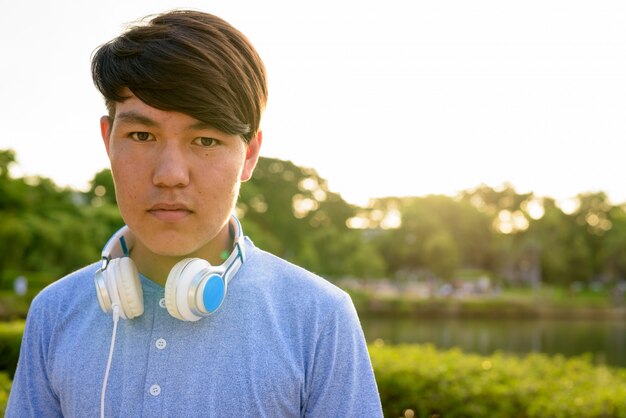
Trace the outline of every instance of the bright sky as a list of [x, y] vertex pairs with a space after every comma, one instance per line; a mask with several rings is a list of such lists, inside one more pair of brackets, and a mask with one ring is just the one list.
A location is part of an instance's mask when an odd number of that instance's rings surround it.
[[396, 1], [320, 0], [314, 2], [282, 1], [116, 0], [98, 3], [83, 1], [11, 0], [3, 2], [0, 18], [0, 149], [15, 149], [19, 165], [16, 175], [33, 174], [52, 178], [56, 183], [83, 189], [96, 172], [108, 165], [98, 126], [104, 106], [90, 79], [90, 56], [95, 47], [118, 35], [125, 24], [145, 15], [174, 8], [190, 7], [220, 15], [250, 37], [266, 63], [270, 78], [270, 103], [263, 122], [264, 140], [262, 155], [289, 160], [299, 165], [315, 168], [336, 192], [352, 203], [365, 204], [369, 196], [449, 194], [485, 183], [493, 187], [508, 181], [520, 192], [534, 191], [537, 195], [564, 198], [588, 191], [606, 191], [615, 203], [626, 202], [625, 168], [626, 110], [626, 3], [622, 1], [534, 0], [523, 1], [481, 0]]

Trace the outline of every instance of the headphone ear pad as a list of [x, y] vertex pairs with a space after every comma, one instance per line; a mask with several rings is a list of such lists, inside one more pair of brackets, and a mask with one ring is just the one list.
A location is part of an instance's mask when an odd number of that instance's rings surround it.
[[137, 269], [131, 258], [127, 257], [111, 259], [108, 269], [111, 270], [109, 274], [113, 274], [114, 279], [114, 283], [117, 289], [121, 304], [120, 308], [128, 320], [142, 315], [144, 311], [143, 292]]
[[[198, 279], [198, 275], [202, 274], [212, 266], [205, 260], [197, 258], [187, 258], [178, 262], [171, 270], [166, 281], [165, 292], [165, 302], [168, 312], [175, 318], [185, 321], [196, 321], [202, 318], [192, 311], [197, 295], [191, 291], [194, 279]], [[192, 293], [191, 298], [190, 302], [190, 293]]]
[[171, 316], [181, 320], [184, 320], [180, 314], [177, 307], [176, 298], [176, 288], [179, 277], [180, 278], [182, 271], [186, 266], [190, 259], [184, 259], [179, 262], [171, 269], [166, 282], [164, 296], [166, 307]]

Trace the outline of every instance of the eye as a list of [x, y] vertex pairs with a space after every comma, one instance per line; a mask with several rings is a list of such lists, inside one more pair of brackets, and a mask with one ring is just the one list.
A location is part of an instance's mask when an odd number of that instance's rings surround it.
[[195, 138], [193, 142], [198, 145], [205, 147], [211, 147], [216, 145], [220, 142], [217, 139], [209, 137], [197, 137], [199, 138]]
[[148, 132], [131, 132], [129, 136], [133, 139], [139, 142], [145, 142], [149, 141], [154, 140], [154, 136]]

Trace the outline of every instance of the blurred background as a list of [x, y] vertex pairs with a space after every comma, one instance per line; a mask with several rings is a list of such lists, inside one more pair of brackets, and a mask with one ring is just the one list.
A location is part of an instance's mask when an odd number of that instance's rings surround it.
[[626, 369], [626, 191], [622, 179], [626, 114], [626, 4], [619, 2], [547, 1], [331, 2], [114, 1], [94, 7], [92, 3], [6, 2], [0, 15], [0, 122], [0, 300], [1, 338], [16, 344], [0, 344], [0, 368], [12, 376], [24, 320], [31, 298], [43, 287], [75, 269], [98, 260], [102, 245], [121, 223], [98, 123], [105, 107], [90, 79], [90, 53], [138, 18], [173, 8], [196, 8], [225, 18], [249, 37], [265, 61], [269, 75], [270, 100], [263, 124], [263, 157], [252, 180], [243, 186], [237, 210], [247, 234], [261, 247], [326, 277], [350, 293], [360, 314], [366, 338], [372, 345], [431, 344], [441, 351], [458, 347], [466, 353], [586, 357], [590, 364]]

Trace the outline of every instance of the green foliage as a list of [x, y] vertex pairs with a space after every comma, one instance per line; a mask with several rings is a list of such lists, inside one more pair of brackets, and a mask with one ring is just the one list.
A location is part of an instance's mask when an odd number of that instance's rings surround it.
[[10, 167], [16, 162], [16, 158], [14, 150], [0, 150], [0, 179], [6, 180], [9, 176]]
[[565, 358], [561, 356], [550, 357], [542, 354], [532, 354], [520, 357], [498, 353], [491, 356], [482, 356], [464, 353], [457, 349], [439, 351], [431, 345], [411, 345], [389, 346], [374, 343], [369, 349], [386, 417], [411, 416], [405, 412], [410, 409], [416, 417], [466, 417], [547, 418], [568, 417], [589, 418], [626, 417], [626, 370], [593, 365], [588, 357]]
[[15, 320], [26, 317], [31, 301], [35, 293], [45, 285], [41, 284], [34, 290], [29, 291], [27, 295], [23, 296], [16, 296], [13, 291], [5, 291], [7, 290], [0, 291], [0, 321], [8, 321]]
[[116, 205], [117, 203], [115, 193], [114, 181], [110, 170], [108, 168], [96, 173], [91, 183], [90, 190], [86, 193], [86, 197], [93, 206], [101, 206], [105, 204], [109, 204]]
[[[51, 180], [39, 177], [19, 178], [11, 178], [8, 172], [9, 166], [15, 162], [14, 155], [11, 151], [0, 151], [0, 288], [7, 289], [18, 274], [29, 278], [29, 286], [35, 292], [56, 279], [84, 265], [97, 261], [102, 245], [114, 231], [123, 224], [116, 207], [110, 203], [95, 202], [88, 198], [89, 194], [58, 188]], [[10, 308], [14, 303], [3, 303], [0, 307], [0, 316], [7, 318], [14, 316]], [[102, 183], [106, 183], [106, 173], [99, 173], [97, 179]], [[46, 277], [47, 281], [33, 280], [34, 277]], [[16, 306], [17, 311], [22, 312], [21, 308]]]
[[260, 158], [253, 178], [242, 186], [238, 206], [243, 227], [258, 245], [275, 254], [327, 277], [339, 277], [349, 275], [358, 275], [362, 277], [378, 277], [384, 272], [384, 261], [378, 252], [364, 241], [361, 230], [350, 229], [347, 225], [348, 220], [355, 215], [357, 209], [344, 201], [340, 195], [329, 190], [326, 182], [314, 170], [296, 166], [291, 162], [268, 158]]
[[[11, 322], [0, 322], [0, 371], [8, 373], [10, 379], [14, 376], [19, 357], [20, 348], [24, 327], [24, 321], [15, 321]], [[0, 393], [0, 403], [2, 399]], [[1, 390], [1, 381], [0, 383], [0, 392]]]
[[482, 267], [489, 265], [489, 248], [492, 237], [489, 218], [467, 202], [459, 201], [446, 196], [429, 196], [425, 197], [389, 198], [374, 201], [369, 214], [370, 217], [386, 218], [379, 212], [386, 213], [396, 211], [400, 213], [402, 222], [400, 227], [383, 230], [375, 241], [391, 272], [426, 269], [437, 276], [445, 279], [452, 278], [460, 267], [469, 265]]
[[5, 372], [0, 372], [0, 416], [4, 416], [6, 409], [9, 395], [11, 387], [11, 380]]
[[[625, 207], [611, 205], [604, 193], [581, 194], [576, 198], [577, 207], [564, 211], [552, 198], [538, 198], [531, 193], [519, 194], [509, 185], [496, 189], [484, 186], [462, 192], [455, 198], [443, 196], [409, 197], [402, 198], [392, 197], [374, 200], [369, 207], [357, 211], [369, 227], [379, 228], [373, 242], [385, 260], [389, 275], [435, 277], [446, 279], [459, 278], [459, 272], [468, 268], [489, 271], [491, 276], [502, 278], [508, 283], [519, 285], [553, 284], [566, 287], [576, 284], [599, 281], [606, 285], [620, 288], [620, 282], [626, 280], [626, 218]], [[401, 220], [398, 227], [385, 229], [385, 221], [392, 214]]]

